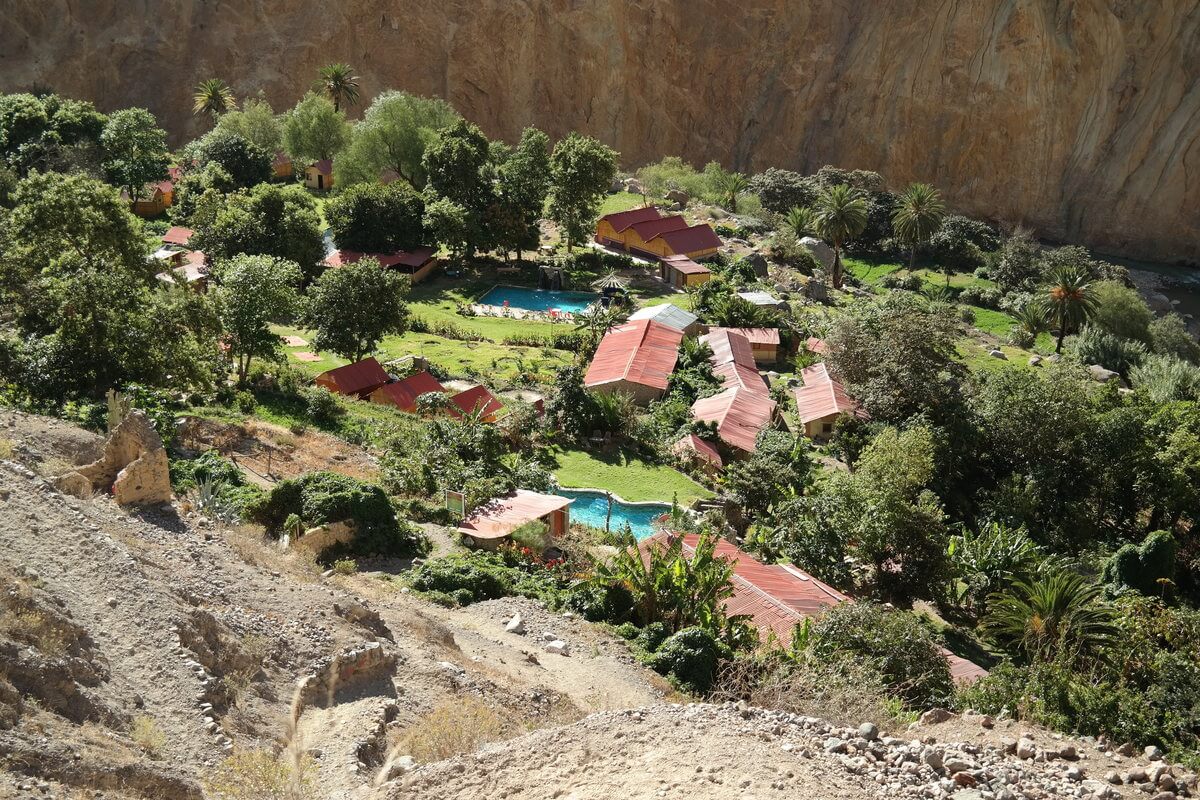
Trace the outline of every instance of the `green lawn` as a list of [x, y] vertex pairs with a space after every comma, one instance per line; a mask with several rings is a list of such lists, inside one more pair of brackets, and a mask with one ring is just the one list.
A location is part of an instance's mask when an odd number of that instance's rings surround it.
[[645, 202], [642, 195], [622, 191], [607, 195], [601, 205], [599, 213], [600, 216], [629, 210], [640, 207], [647, 203], [660, 205], [666, 203], [665, 199], [646, 196]]
[[635, 502], [650, 501], [671, 502], [675, 496], [681, 505], [686, 505], [699, 498], [711, 497], [712, 493], [685, 475], [669, 467], [649, 464], [635, 455], [623, 452], [610, 454], [585, 451], [555, 449], [554, 456], [556, 461], [555, 476], [562, 486], [572, 488], [594, 488], [611, 491], [625, 500]]
[[440, 276], [417, 285], [410, 291], [408, 303], [411, 314], [430, 323], [449, 323], [463, 329], [478, 333], [498, 342], [509, 336], [522, 335], [550, 336], [572, 330], [571, 324], [486, 317], [466, 317], [457, 313], [458, 306], [476, 299], [498, 283], [533, 286], [535, 277], [533, 266], [528, 266], [527, 274], [521, 273], [498, 275], [489, 270], [483, 274], [454, 279]]

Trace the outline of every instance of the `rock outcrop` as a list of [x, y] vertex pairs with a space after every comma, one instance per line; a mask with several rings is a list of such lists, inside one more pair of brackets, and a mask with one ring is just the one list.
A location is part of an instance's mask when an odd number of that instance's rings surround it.
[[243, 97], [261, 92], [279, 109], [295, 103], [320, 65], [343, 60], [356, 66], [364, 98], [388, 86], [443, 96], [493, 136], [514, 139], [530, 123], [556, 136], [579, 128], [620, 149], [626, 168], [675, 153], [701, 165], [712, 158], [744, 171], [776, 166], [812, 171], [824, 164], [878, 170], [897, 186], [919, 178], [939, 185], [955, 206], [973, 214], [1030, 225], [1045, 236], [1082, 241], [1100, 249], [1161, 260], [1200, 258], [1200, 2], [1134, 3], [1123, 0], [1037, 0], [867, 3], [687, 0], [568, 4], [551, 0], [421, 0], [400, 4], [353, 0], [332, 4], [306, 0], [182, 0], [167, 4], [138, 0], [98, 0], [82, 5], [64, 0], [9, 0], [0, 9], [0, 90], [42, 85], [96, 100], [104, 110], [136, 104], [153, 110], [179, 142], [206, 129], [209, 121], [191, 115], [192, 89], [202, 79], [221, 76]]
[[56, 483], [63, 492], [79, 496], [89, 496], [93, 491], [110, 492], [119, 505], [148, 505], [172, 501], [174, 496], [170, 482], [168, 458], [161, 439], [149, 418], [143, 411], [135, 410], [128, 414], [111, 434], [105, 444], [103, 456], [93, 463], [80, 467], [57, 478]]

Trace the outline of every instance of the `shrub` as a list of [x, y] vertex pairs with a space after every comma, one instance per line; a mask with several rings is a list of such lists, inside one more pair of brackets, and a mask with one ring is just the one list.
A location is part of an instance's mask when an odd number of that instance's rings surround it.
[[995, 231], [985, 223], [957, 215], [950, 215], [945, 218], [941, 227], [929, 240], [929, 248], [935, 260], [940, 263], [962, 268], [973, 269], [983, 264], [983, 253], [995, 250], [999, 243]]
[[615, 633], [622, 638], [626, 640], [634, 640], [639, 634], [641, 630], [636, 625], [631, 622], [626, 622], [619, 625], [615, 629]]
[[317, 425], [330, 425], [339, 417], [345, 413], [334, 394], [322, 387], [314, 386], [304, 389], [300, 393], [305, 405], [305, 414]]
[[884, 680], [912, 708], [925, 708], [948, 703], [953, 694], [953, 686], [948, 665], [936, 640], [913, 613], [887, 610], [881, 606], [869, 603], [844, 603], [829, 609], [812, 628], [812, 652], [819, 657], [850, 656], [870, 662], [878, 669]]
[[960, 307], [959, 315], [961, 320], [968, 325], [974, 325], [976, 321], [976, 314], [973, 308], [966, 306]]
[[205, 783], [205, 789], [218, 800], [292, 800], [310, 796], [315, 789], [315, 765], [312, 757], [306, 754], [293, 758], [291, 752], [276, 754], [267, 750], [245, 750], [233, 752]]
[[133, 718], [130, 730], [130, 739], [151, 758], [158, 758], [166, 744], [166, 736], [151, 717], [144, 715], [138, 715]]
[[245, 414], [252, 414], [256, 409], [258, 404], [256, 398], [249, 390], [237, 391], [233, 398], [233, 404], [239, 411]]
[[1009, 333], [1007, 337], [1008, 343], [1016, 347], [1023, 349], [1030, 349], [1034, 345], [1036, 338], [1034, 334], [1024, 328], [1018, 327], [1014, 327]]
[[358, 563], [353, 559], [346, 558], [333, 561], [332, 569], [335, 574], [345, 576], [356, 574], [358, 570]]
[[[235, 464], [219, 455], [215, 450], [209, 450], [192, 459], [173, 459], [170, 463], [171, 486], [180, 494], [192, 492], [200, 498], [210, 500], [235, 520], [243, 516], [247, 507], [260, 499], [263, 494], [262, 489], [248, 482], [244, 474]], [[207, 509], [201, 507], [201, 511], [207, 513]], [[217, 517], [225, 517], [223, 512]]]
[[1076, 337], [1072, 337], [1071, 347], [1081, 363], [1088, 365], [1096, 364], [1117, 372], [1127, 377], [1131, 369], [1141, 363], [1146, 354], [1146, 346], [1140, 342], [1120, 338], [1098, 327], [1085, 325]]
[[488, 706], [474, 697], [466, 696], [452, 698], [441, 703], [426, 715], [416, 720], [398, 739], [392, 749], [393, 753], [407, 753], [419, 762], [429, 763], [476, 751], [479, 747], [498, 738], [502, 730], [501, 718]]
[[669, 630], [663, 622], [652, 622], [644, 626], [634, 641], [637, 646], [647, 654], [655, 653], [669, 634]]
[[584, 619], [594, 622], [615, 622], [628, 619], [634, 607], [634, 599], [632, 594], [625, 586], [618, 584], [604, 586], [593, 584], [580, 584], [571, 590], [565, 601], [566, 607], [580, 614]]
[[1164, 583], [1168, 583], [1175, 577], [1178, 546], [1172, 534], [1164, 529], [1149, 533], [1140, 546], [1130, 543], [1123, 545], [1105, 565], [1101, 580], [1115, 589], [1130, 588], [1146, 595], [1162, 595], [1165, 589]]
[[721, 659], [729, 659], [733, 655], [728, 647], [719, 642], [710, 631], [697, 627], [683, 629], [666, 639], [648, 661], [649, 666], [668, 678], [682, 690], [699, 695], [706, 694], [711, 688]]

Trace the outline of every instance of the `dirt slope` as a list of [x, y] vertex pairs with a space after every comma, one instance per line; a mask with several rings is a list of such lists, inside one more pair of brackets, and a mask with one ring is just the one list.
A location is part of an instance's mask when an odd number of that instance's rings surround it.
[[627, 168], [670, 154], [747, 170], [776, 166], [813, 170], [824, 164], [879, 170], [898, 186], [916, 178], [936, 183], [960, 207], [979, 215], [1032, 225], [1043, 235], [1078, 240], [1114, 252], [1162, 260], [1200, 259], [1200, 4], [1197, 0], [970, 0], [873, 3], [691, 0], [578, 3], [559, 0], [345, 0], [336, 4], [311, 0], [177, 0], [168, 4], [143, 0], [10, 0], [0, 5], [0, 90], [42, 85], [96, 100], [105, 109], [136, 104], [153, 109], [180, 141], [208, 124], [190, 115], [192, 87], [201, 79], [220, 75], [242, 96], [262, 91], [279, 109], [295, 102], [321, 64], [343, 59], [358, 68], [365, 97], [390, 86], [446, 97], [491, 135], [513, 139], [530, 123], [557, 135], [579, 128], [620, 149]]

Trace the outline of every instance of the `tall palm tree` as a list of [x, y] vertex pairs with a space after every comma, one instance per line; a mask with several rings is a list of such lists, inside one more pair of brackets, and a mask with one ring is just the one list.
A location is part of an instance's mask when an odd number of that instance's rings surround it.
[[739, 195], [747, 191], [749, 187], [749, 181], [743, 174], [735, 172], [721, 174], [717, 181], [721, 199], [721, 205], [733, 213], [737, 213], [737, 200]]
[[815, 215], [812, 208], [795, 206], [788, 211], [784, 219], [784, 226], [794, 234], [798, 239], [813, 233], [815, 229]]
[[237, 107], [236, 102], [231, 88], [222, 80], [218, 78], [211, 78], [203, 81], [195, 88], [193, 97], [194, 101], [193, 113], [197, 115], [207, 113], [211, 114], [215, 117]]
[[1020, 651], [1032, 660], [1050, 661], [1063, 656], [1074, 662], [1082, 656], [1095, 653], [1115, 635], [1113, 610], [1101, 600], [1099, 585], [1074, 572], [1062, 570], [1032, 581], [1017, 580], [1009, 591], [992, 594], [989, 600], [990, 610], [982, 622], [983, 629], [999, 642]]
[[843, 281], [840, 251], [845, 241], [861, 233], [867, 224], [867, 202], [860, 192], [844, 184], [839, 184], [822, 191], [816, 201], [814, 222], [817, 232], [831, 244], [835, 255], [833, 267], [832, 281], [834, 288], [841, 288]]
[[1045, 295], [1042, 301], [1045, 305], [1048, 318], [1058, 329], [1056, 353], [1060, 353], [1065, 337], [1069, 331], [1077, 329], [1093, 315], [1097, 307], [1098, 303], [1090, 284], [1091, 278], [1089, 270], [1082, 265], [1066, 264], [1054, 268], [1049, 275]]
[[[893, 227], [899, 238], [910, 245], [910, 270], [915, 267], [915, 257], [918, 246], [929, 239], [939, 229], [946, 214], [946, 209], [941, 196], [937, 189], [926, 183], [914, 183], [899, 197], [899, 204], [892, 217]], [[949, 285], [950, 272], [946, 271], [946, 280]]]
[[357, 104], [359, 93], [358, 83], [359, 77], [353, 74], [354, 70], [350, 65], [343, 63], [333, 63], [319, 69], [319, 78], [314, 85], [314, 89], [325, 93], [334, 104], [335, 110], [341, 110], [343, 105], [348, 106]]

